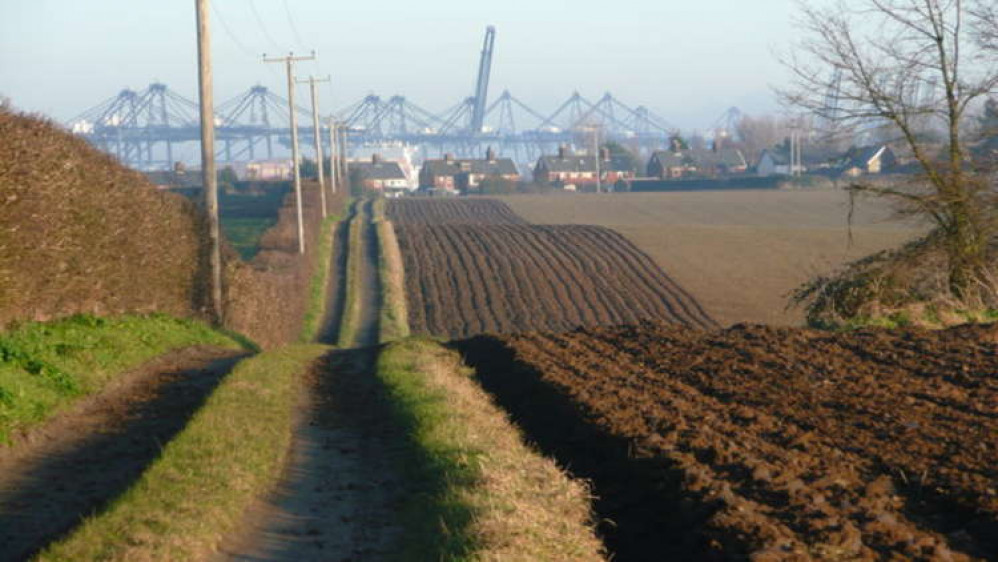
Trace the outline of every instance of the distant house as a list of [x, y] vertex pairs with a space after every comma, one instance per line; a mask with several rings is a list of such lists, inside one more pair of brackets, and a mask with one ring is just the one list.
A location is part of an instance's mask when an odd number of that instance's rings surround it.
[[398, 162], [390, 162], [382, 160], [380, 156], [375, 153], [369, 161], [356, 161], [348, 162], [348, 171], [350, 177], [359, 176], [365, 188], [375, 190], [382, 191], [386, 193], [402, 191], [409, 191], [411, 187], [408, 179], [401, 166]]
[[410, 187], [414, 188], [418, 186], [418, 176], [416, 167], [413, 162], [414, 157], [418, 151], [416, 147], [396, 142], [382, 142], [384, 143], [367, 144], [351, 146], [351, 161], [370, 161], [376, 154], [384, 161], [395, 162], [399, 164], [409, 181]]
[[419, 175], [419, 184], [420, 188], [434, 188], [454, 191], [457, 189], [456, 182], [457, 175], [461, 173], [461, 167], [457, 160], [454, 159], [452, 155], [448, 154], [442, 159], [426, 160], [422, 166]]
[[498, 158], [493, 149], [488, 148], [484, 159], [454, 159], [452, 155], [446, 155], [442, 160], [428, 160], [424, 163], [419, 175], [421, 187], [449, 190], [459, 190], [465, 192], [473, 192], [477, 191], [482, 181], [488, 178], [498, 179], [515, 182], [520, 181], [520, 175], [512, 158]]
[[633, 179], [637, 176], [637, 171], [633, 165], [631, 160], [624, 154], [611, 154], [609, 150], [605, 148], [601, 150], [602, 161], [600, 165], [601, 175], [605, 183], [609, 185], [615, 184], [621, 181], [627, 181]]
[[865, 147], [853, 148], [846, 154], [841, 169], [841, 175], [855, 177], [862, 175], [874, 175], [884, 173], [893, 169], [898, 162], [892, 149], [884, 144]]
[[777, 175], [791, 175], [791, 169], [789, 155], [783, 152], [771, 149], [766, 149], [761, 153], [756, 165], [756, 174], [760, 177], [767, 177]]
[[647, 167], [647, 176], [662, 179], [676, 179], [692, 177], [713, 177], [745, 173], [748, 168], [748, 164], [740, 150], [731, 148], [722, 148], [715, 150], [695, 150], [685, 149], [662, 151], [656, 151], [652, 156]]
[[596, 183], [596, 172], [597, 168], [596, 159], [593, 155], [584, 155], [571, 153], [566, 147], [560, 147], [557, 155], [545, 155], [540, 157], [534, 169], [534, 179], [536, 183], [555, 184], [560, 184], [564, 186], [577, 186]]
[[292, 161], [289, 159], [283, 159], [279, 160], [262, 160], [250, 162], [245, 165], [245, 169], [241, 175], [243, 179], [249, 180], [270, 181], [280, 181], [292, 179], [293, 173]]

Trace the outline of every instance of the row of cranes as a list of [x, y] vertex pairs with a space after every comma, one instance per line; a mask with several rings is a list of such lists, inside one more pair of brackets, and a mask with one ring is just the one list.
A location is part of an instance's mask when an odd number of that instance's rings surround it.
[[[371, 144], [400, 143], [421, 146], [425, 155], [449, 152], [468, 156], [482, 153], [488, 145], [521, 161], [577, 141], [583, 134], [595, 135], [601, 138], [624, 141], [648, 150], [667, 145], [669, 137], [678, 133], [677, 128], [645, 106], [630, 107], [609, 93], [593, 102], [576, 91], [550, 115], [539, 112], [506, 90], [489, 105], [488, 96], [496, 34], [495, 27], [488, 26], [482, 48], [474, 94], [440, 113], [431, 112], [399, 95], [384, 98], [371, 94], [334, 113], [333, 118], [346, 129], [349, 143]], [[155, 83], [142, 91], [125, 90], [70, 120], [70, 129], [133, 167], [148, 169], [173, 165], [175, 144], [199, 142], [200, 136], [197, 104], [169, 89], [165, 84]], [[288, 101], [259, 84], [217, 106], [215, 121], [219, 160], [232, 162], [275, 157], [275, 147], [285, 148], [290, 145]], [[317, 132], [304, 126], [298, 131], [304, 142], [311, 142]], [[310, 122], [310, 110], [296, 105], [302, 122]], [[323, 140], [328, 137], [328, 129], [318, 132]]]
[[[481, 150], [483, 145], [493, 145], [500, 149], [514, 145], [539, 150], [573, 142], [583, 132], [598, 129], [603, 138], [662, 145], [678, 130], [667, 121], [645, 107], [632, 108], [608, 93], [594, 102], [575, 92], [551, 114], [546, 115], [532, 108], [507, 90], [482, 110], [480, 129], [473, 128], [478, 121], [475, 98], [469, 98], [440, 113], [433, 113], [399, 95], [386, 98], [371, 94], [335, 113], [335, 119], [346, 128], [350, 143], [369, 144], [400, 143], [427, 146], [430, 150], [453, 151], [459, 154]], [[195, 102], [169, 89], [165, 84], [155, 83], [141, 91], [126, 90], [73, 118], [67, 125], [76, 133], [127, 163], [140, 168], [172, 163], [174, 144], [199, 141], [198, 108]], [[217, 105], [215, 121], [220, 161], [236, 161], [264, 157], [273, 159], [277, 146], [286, 147], [290, 144], [287, 100], [260, 85]], [[311, 113], [307, 107], [296, 106], [301, 122], [310, 123]], [[311, 127], [300, 127], [299, 132], [304, 142], [310, 142], [315, 133]]]

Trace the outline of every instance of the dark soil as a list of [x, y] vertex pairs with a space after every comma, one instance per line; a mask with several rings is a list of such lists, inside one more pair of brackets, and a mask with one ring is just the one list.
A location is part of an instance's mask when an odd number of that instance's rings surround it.
[[410, 324], [412, 332], [457, 338], [486, 333], [513, 333], [531, 330], [563, 331], [581, 326], [614, 325], [652, 319], [705, 328], [716, 325], [697, 302], [646, 256], [619, 234], [598, 226], [480, 225], [398, 226], [397, 231], [405, 270]]
[[21, 560], [29, 557], [72, 529], [84, 518], [100, 511], [129, 488], [158, 456], [163, 446], [179, 432], [244, 353], [227, 349], [196, 347], [163, 356], [122, 377], [115, 387], [57, 418], [14, 447], [0, 451], [0, 560]]
[[496, 200], [486, 199], [428, 199], [410, 198], [387, 201], [387, 218], [397, 226], [457, 224], [509, 224], [526, 225], [526, 221], [513, 212], [506, 204]]
[[502, 338], [480, 337], [457, 344], [484, 384], [544, 450], [555, 456], [578, 476], [593, 479], [597, 513], [606, 520], [600, 529], [616, 560], [702, 559], [729, 560], [845, 559], [852, 560], [934, 560], [997, 559], [998, 543], [998, 328], [967, 326], [941, 332], [869, 330], [846, 333], [744, 326], [713, 333], [649, 322], [638, 326], [583, 330], [560, 335], [532, 334]]

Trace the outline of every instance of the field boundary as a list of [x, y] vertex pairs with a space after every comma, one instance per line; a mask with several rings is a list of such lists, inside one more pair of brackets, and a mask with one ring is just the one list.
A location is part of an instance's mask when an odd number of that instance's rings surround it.
[[294, 345], [244, 360], [228, 375], [182, 432], [165, 446], [159, 459], [153, 463], [138, 482], [103, 512], [88, 519], [67, 537], [44, 550], [37, 560], [49, 561], [92, 560], [181, 560], [202, 558], [217, 550], [223, 539], [241, 524], [247, 508], [279, 480], [287, 458], [294, 426], [294, 405], [299, 397], [299, 375], [330, 349], [326, 345]]
[[379, 199], [374, 204], [374, 219], [377, 231], [379, 256], [379, 271], [382, 281], [382, 303], [379, 326], [379, 341], [384, 343], [408, 337], [410, 333], [405, 288], [405, 275], [403, 261], [393, 223], [385, 217], [385, 200]]
[[589, 492], [585, 485], [568, 477], [555, 463], [524, 444], [521, 434], [469, 375], [458, 354], [429, 339], [411, 338], [388, 344], [377, 361], [377, 376], [386, 389], [393, 412], [410, 437], [411, 460], [402, 468], [420, 488], [400, 511], [406, 528], [400, 559], [411, 560], [524, 560], [574, 561], [603, 560], [603, 548], [593, 529]]

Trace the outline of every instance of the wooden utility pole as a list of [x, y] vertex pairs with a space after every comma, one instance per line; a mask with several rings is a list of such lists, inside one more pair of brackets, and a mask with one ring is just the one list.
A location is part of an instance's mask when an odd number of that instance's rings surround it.
[[210, 286], [211, 296], [211, 313], [215, 322], [221, 324], [223, 320], [222, 289], [222, 272], [216, 167], [214, 153], [214, 129], [213, 84], [208, 13], [208, 0], [195, 0], [197, 19], [199, 89], [202, 177], [204, 204], [207, 217], [207, 230], [209, 245], [209, 261], [211, 276]]
[[296, 198], [296, 205], [299, 251], [302, 255], [305, 251], [303, 216], [303, 209], [300, 170], [298, 132], [294, 90], [295, 81], [294, 76], [294, 63], [298, 61], [315, 60], [314, 53], [306, 57], [299, 56], [297, 57], [292, 52], [288, 56], [268, 59], [265, 55], [263, 61], [269, 63], [281, 62], [286, 66], [288, 90], [289, 108], [292, 143], [293, 175]]
[[331, 173], [330, 183], [331, 187], [331, 192], [334, 196], [337, 192], [338, 184], [340, 182], [339, 173], [337, 139], [338, 134], [337, 129], [338, 126], [335, 120], [335, 117], [331, 117], [329, 121], [329, 130]]
[[347, 162], [347, 127], [344, 123], [340, 125], [339, 130], [338, 146], [340, 153], [339, 163], [340, 167], [340, 177], [349, 195], [350, 181], [349, 172]]
[[594, 126], [594, 147], [595, 161], [596, 183], [596, 192], [600, 194], [602, 190], [601, 169], [601, 164], [602, 152], [599, 145], [599, 128]]
[[314, 146], [318, 171], [318, 179], [320, 190], [321, 212], [323, 218], [327, 217], [327, 209], [324, 174], [323, 159], [323, 154], [316, 85], [318, 83], [331, 81], [328, 77], [324, 79], [317, 79], [311, 75], [308, 80], [302, 80], [298, 83], [308, 83], [310, 86], [310, 92], [312, 108], [314, 139]]

